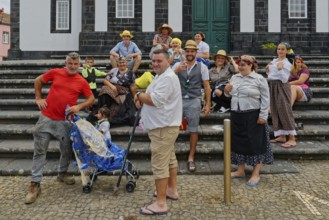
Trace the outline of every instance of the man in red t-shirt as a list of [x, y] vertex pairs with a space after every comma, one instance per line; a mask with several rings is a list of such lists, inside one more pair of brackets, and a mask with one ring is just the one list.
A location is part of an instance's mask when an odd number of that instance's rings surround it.
[[[33, 133], [34, 139], [34, 150], [32, 170], [32, 181], [27, 195], [25, 199], [25, 204], [31, 204], [36, 200], [41, 191], [40, 184], [42, 177], [43, 169], [46, 159], [46, 155], [51, 137], [56, 138], [60, 143], [60, 152], [59, 173], [57, 177], [58, 181], [63, 182], [70, 185], [75, 183], [75, 179], [69, 176], [67, 171], [70, 161], [70, 157], [72, 152], [70, 140], [70, 124], [65, 121], [65, 112], [71, 114], [75, 114], [82, 109], [91, 106], [95, 101], [95, 99], [86, 80], [78, 74], [78, 69], [80, 66], [80, 58], [79, 54], [72, 52], [67, 55], [65, 64], [65, 68], [53, 69], [36, 78], [34, 86], [35, 90], [35, 101], [38, 107], [42, 111]], [[49, 82], [52, 82], [49, 93], [46, 99], [42, 99], [42, 85]], [[81, 94], [85, 96], [85, 101], [81, 103], [77, 104], [77, 100]]]

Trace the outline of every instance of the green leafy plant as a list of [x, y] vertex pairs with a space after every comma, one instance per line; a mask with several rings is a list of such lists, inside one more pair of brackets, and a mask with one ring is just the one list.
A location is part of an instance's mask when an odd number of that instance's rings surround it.
[[273, 49], [277, 47], [277, 45], [272, 42], [267, 42], [261, 45], [262, 50], [263, 49]]

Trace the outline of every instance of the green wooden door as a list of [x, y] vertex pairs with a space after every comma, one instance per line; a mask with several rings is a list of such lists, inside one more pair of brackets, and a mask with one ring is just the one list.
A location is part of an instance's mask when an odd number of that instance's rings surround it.
[[229, 14], [229, 0], [193, 0], [192, 7], [192, 29], [193, 33], [200, 31], [206, 34], [206, 41], [210, 47], [210, 53], [215, 54], [219, 49], [223, 49], [229, 52], [230, 50], [230, 46], [229, 42], [230, 38], [229, 31], [229, 21], [230, 23]]

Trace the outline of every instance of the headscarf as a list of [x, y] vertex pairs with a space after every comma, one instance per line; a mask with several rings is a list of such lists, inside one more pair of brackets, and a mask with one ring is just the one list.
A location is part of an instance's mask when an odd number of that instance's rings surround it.
[[242, 55], [242, 56], [240, 55], [237, 60], [236, 63], [239, 64], [240, 62], [244, 62], [248, 64], [248, 65], [252, 65], [252, 70], [255, 70], [255, 72], [258, 66], [258, 64], [256, 58], [254, 56], [246, 55]]

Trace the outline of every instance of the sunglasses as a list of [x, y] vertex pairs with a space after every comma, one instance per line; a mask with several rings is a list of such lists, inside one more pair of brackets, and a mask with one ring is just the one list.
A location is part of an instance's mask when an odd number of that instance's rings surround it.
[[190, 84], [190, 80], [188, 78], [185, 82], [185, 86], [184, 84], [185, 89], [189, 89], [188, 88]]

